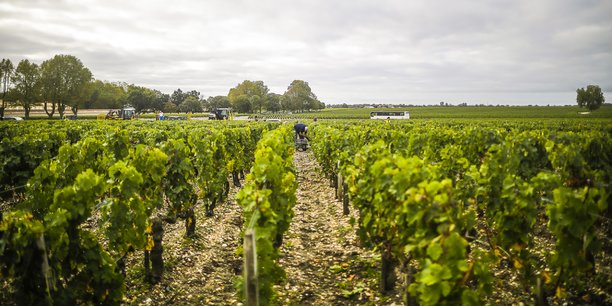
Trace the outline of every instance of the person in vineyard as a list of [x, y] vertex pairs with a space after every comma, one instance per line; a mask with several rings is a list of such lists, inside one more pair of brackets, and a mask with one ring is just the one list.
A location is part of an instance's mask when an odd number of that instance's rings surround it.
[[294, 125], [294, 129], [296, 134], [296, 138], [298, 138], [299, 136], [300, 139], [305, 138], [309, 140], [310, 142], [310, 140], [307, 135], [307, 125], [299, 121]]

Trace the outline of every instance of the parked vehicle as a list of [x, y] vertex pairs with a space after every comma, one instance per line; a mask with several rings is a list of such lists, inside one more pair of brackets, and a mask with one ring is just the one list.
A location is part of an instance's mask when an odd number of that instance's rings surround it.
[[15, 116], [6, 116], [1, 119], [3, 120], [14, 120], [19, 121], [24, 120], [23, 118]]
[[233, 113], [232, 113], [230, 108], [215, 108], [209, 115], [209, 119], [212, 120], [232, 120], [233, 118]]
[[375, 111], [370, 113], [370, 119], [410, 119], [410, 115], [408, 111]]

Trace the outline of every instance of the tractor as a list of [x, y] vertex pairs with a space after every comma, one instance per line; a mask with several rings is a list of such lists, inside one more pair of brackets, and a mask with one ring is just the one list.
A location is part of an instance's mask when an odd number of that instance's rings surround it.
[[231, 120], [233, 116], [233, 115], [230, 108], [215, 108], [209, 115], [209, 120]]
[[135, 115], [135, 108], [131, 107], [125, 107], [119, 110], [111, 110], [106, 114], [105, 119], [110, 120], [118, 119], [119, 120], [127, 120], [134, 119]]

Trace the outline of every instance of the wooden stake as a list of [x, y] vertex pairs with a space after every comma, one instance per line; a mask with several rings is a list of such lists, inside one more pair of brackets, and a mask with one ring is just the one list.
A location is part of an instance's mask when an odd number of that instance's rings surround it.
[[348, 185], [345, 182], [343, 185], [343, 214], [345, 215], [349, 215], [350, 212], [349, 207], [349, 206]]
[[246, 306], [259, 306], [258, 276], [257, 273], [257, 258], [255, 234], [253, 229], [248, 229], [245, 234], [244, 239], [244, 276], [245, 288]]
[[336, 199], [342, 201], [343, 197], [343, 185], [344, 183], [342, 174], [339, 173], [338, 176], [338, 182], [336, 192]]
[[381, 274], [380, 285], [381, 293], [385, 294], [394, 289], [396, 277], [395, 275], [394, 268], [395, 264], [391, 254], [387, 249], [383, 249], [381, 259]]
[[152, 221], [152, 232], [154, 244], [152, 249], [150, 252], [150, 260], [152, 268], [151, 273], [151, 283], [155, 284], [160, 281], [163, 275], [164, 268], [163, 257], [163, 247], [162, 243], [164, 234], [163, 223], [160, 218], [154, 218]]
[[50, 266], [49, 266], [44, 237], [45, 236], [41, 234], [38, 238], [36, 242], [36, 246], [41, 253], [41, 258], [42, 262], [41, 266], [41, 270], [45, 283], [45, 302], [49, 305], [53, 304], [52, 303], [50, 292], [55, 289], [54, 283], [52, 277]]

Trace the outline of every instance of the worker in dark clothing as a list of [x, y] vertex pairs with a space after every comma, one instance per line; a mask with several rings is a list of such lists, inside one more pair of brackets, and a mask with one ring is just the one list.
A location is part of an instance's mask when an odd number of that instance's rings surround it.
[[294, 129], [296, 133], [296, 137], [298, 137], [301, 139], [305, 138], [309, 140], [310, 140], [307, 135], [307, 128], [306, 124], [302, 123], [298, 121], [298, 123], [294, 125]]

